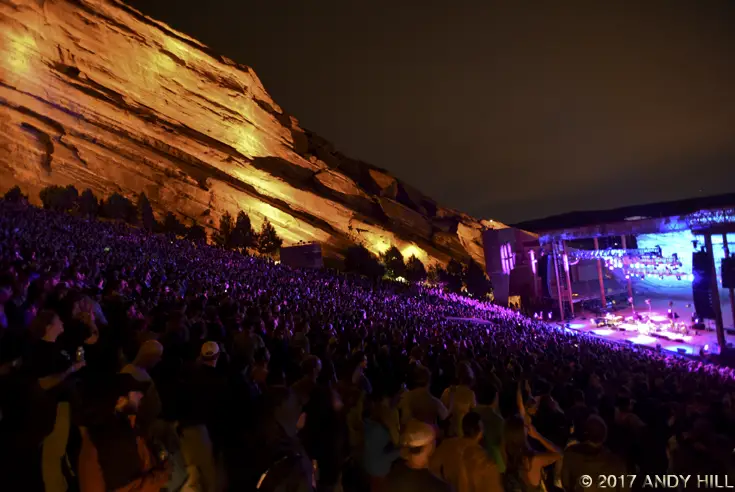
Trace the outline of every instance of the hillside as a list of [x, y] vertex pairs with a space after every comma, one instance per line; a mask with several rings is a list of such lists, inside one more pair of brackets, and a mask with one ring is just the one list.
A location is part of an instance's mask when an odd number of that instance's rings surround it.
[[253, 70], [213, 53], [205, 46], [115, 0], [11, 0], [0, 3], [0, 189], [18, 185], [33, 197], [47, 184], [74, 184], [80, 191], [90, 187], [99, 197], [118, 192], [131, 198], [144, 191], [159, 214], [170, 210], [206, 226], [216, 226], [221, 213], [244, 210], [251, 215], [255, 227], [267, 216], [287, 243], [318, 240], [328, 254], [336, 254], [356, 241], [379, 253], [392, 245], [427, 262], [471, 257], [484, 264], [481, 236], [482, 227], [505, 227], [492, 221], [483, 222], [441, 205], [379, 168], [342, 155], [328, 141], [300, 127], [297, 119], [284, 113], [266, 91]]

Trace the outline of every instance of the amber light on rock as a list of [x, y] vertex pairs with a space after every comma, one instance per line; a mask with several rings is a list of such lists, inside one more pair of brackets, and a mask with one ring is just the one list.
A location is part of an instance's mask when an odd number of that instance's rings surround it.
[[326, 252], [337, 253], [351, 243], [360, 242], [378, 254], [392, 245], [427, 262], [472, 257], [484, 264], [480, 232], [483, 226], [505, 227], [497, 222], [481, 222], [457, 211], [446, 209], [383, 170], [340, 154], [328, 142], [304, 129], [271, 99], [252, 69], [215, 54], [204, 45], [114, 0], [11, 0], [0, 2], [0, 189], [18, 185], [34, 198], [43, 186], [74, 184], [80, 191], [89, 187], [100, 197], [117, 191], [131, 198], [145, 191], [158, 212], [176, 210], [181, 216], [214, 227], [223, 212], [248, 211], [256, 227], [268, 217], [287, 244], [299, 241], [321, 241]]

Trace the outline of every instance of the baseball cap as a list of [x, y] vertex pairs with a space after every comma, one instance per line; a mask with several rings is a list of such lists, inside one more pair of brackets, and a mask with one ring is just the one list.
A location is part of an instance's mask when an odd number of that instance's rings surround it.
[[209, 341], [203, 344], [201, 348], [201, 356], [204, 358], [213, 358], [219, 355], [220, 351], [219, 345], [215, 342]]

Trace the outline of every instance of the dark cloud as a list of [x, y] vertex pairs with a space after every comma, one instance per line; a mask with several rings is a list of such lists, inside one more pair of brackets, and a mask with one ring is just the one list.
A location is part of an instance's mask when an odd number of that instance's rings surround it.
[[478, 216], [511, 222], [566, 211], [618, 206], [734, 191], [735, 161], [735, 3], [727, 1], [517, 2], [405, 0], [400, 2], [343, 0], [294, 1], [276, 0], [136, 0], [133, 5], [212, 46], [216, 50], [254, 68], [275, 100], [306, 127], [333, 141], [343, 152], [386, 168], [446, 204]]

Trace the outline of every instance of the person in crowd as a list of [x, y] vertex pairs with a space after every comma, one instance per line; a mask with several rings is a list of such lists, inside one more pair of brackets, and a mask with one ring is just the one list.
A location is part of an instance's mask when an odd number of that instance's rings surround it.
[[502, 450], [504, 420], [500, 411], [499, 400], [499, 393], [497, 387], [493, 384], [489, 383], [484, 388], [480, 395], [478, 404], [474, 411], [479, 415], [482, 421], [483, 429], [483, 445], [486, 451], [496, 464], [500, 473], [505, 472], [505, 465]]
[[237, 333], [234, 338], [235, 351], [235, 355], [239, 356], [243, 361], [245, 365], [249, 365], [253, 363], [255, 358], [256, 353], [260, 350], [265, 349], [265, 344], [258, 330], [262, 327], [262, 322], [259, 318], [258, 320], [252, 320], [246, 324], [246, 329]]
[[[616, 477], [627, 476], [628, 471], [623, 460], [609, 450], [604, 445], [607, 438], [607, 427], [603, 419], [596, 415], [590, 415], [581, 426], [582, 430], [581, 434], [583, 441], [568, 447], [564, 452], [561, 475], [561, 480], [564, 490], [568, 492], [580, 492], [585, 489], [594, 491], [601, 490], [599, 481], [595, 480], [588, 486], [582, 486], [580, 480], [583, 475], [594, 477], [607, 476], [611, 475]], [[629, 480], [617, 480], [611, 484], [605, 484], [606, 488], [610, 488], [629, 491], [631, 484]]]
[[42, 472], [46, 491], [67, 491], [68, 484], [62, 466], [66, 453], [71, 423], [71, 409], [70, 404], [72, 376], [85, 366], [85, 360], [75, 360], [57, 341], [64, 331], [64, 325], [57, 313], [50, 310], [44, 310], [38, 314], [31, 324], [30, 332], [34, 339], [24, 365], [41, 386], [57, 403], [54, 429], [44, 440], [42, 446]]
[[460, 490], [460, 477], [464, 451], [469, 447], [477, 443], [476, 440], [482, 438], [482, 429], [478, 427], [476, 435], [461, 437], [451, 437], [443, 440], [432, 456], [430, 462], [430, 470], [436, 475], [453, 486], [455, 490]]
[[277, 386], [270, 389], [265, 396], [262, 419], [262, 425], [258, 433], [257, 443], [253, 442], [255, 450], [254, 468], [261, 471], [254, 488], [263, 492], [311, 492], [316, 490], [317, 479], [315, 463], [311, 460], [298, 437], [298, 433], [306, 424], [306, 418], [297, 395], [287, 387]]
[[453, 393], [449, 392], [449, 398], [450, 410], [445, 406], [441, 400], [432, 395], [429, 389], [431, 382], [431, 372], [426, 366], [416, 366], [414, 373], [416, 387], [404, 393], [399, 406], [402, 422], [405, 423], [411, 420], [418, 420], [433, 426], [438, 426], [440, 422], [446, 420], [451, 413]]
[[0, 276], [0, 330], [7, 330], [9, 326], [8, 316], [6, 312], [6, 306], [13, 297], [14, 279], [9, 275]]
[[129, 374], [135, 379], [140, 382], [150, 383], [147, 391], [138, 411], [139, 427], [145, 429], [159, 417], [162, 411], [160, 397], [149, 371], [153, 369], [161, 360], [164, 350], [162, 345], [157, 340], [148, 340], [142, 344], [133, 362], [123, 367], [120, 373]]
[[[308, 456], [316, 463], [318, 472], [317, 492], [330, 492], [338, 490], [341, 484], [343, 466], [346, 461], [349, 448], [347, 440], [347, 424], [343, 411], [344, 407], [338, 393], [332, 388], [326, 385], [319, 385], [313, 389], [305, 405], [302, 405], [305, 416], [305, 423], [299, 434], [302, 443]], [[302, 399], [294, 390], [301, 406]]]
[[594, 413], [592, 409], [586, 404], [584, 392], [580, 389], [576, 389], [572, 391], [572, 406], [568, 408], [565, 412], [568, 420], [574, 429], [579, 430], [583, 429], [585, 423], [590, 415]]
[[503, 487], [499, 468], [486, 451], [483, 445], [483, 426], [481, 416], [473, 411], [465, 415], [462, 423], [464, 437], [469, 443], [462, 451], [459, 464], [459, 481], [457, 487], [458, 492], [471, 492], [490, 491], [503, 492]]
[[[506, 492], [517, 492], [540, 491], [545, 490], [543, 469], [557, 462], [562, 456], [561, 451], [552, 443], [538, 433], [535, 428], [528, 420], [521, 416], [515, 416], [506, 420], [504, 432], [504, 454], [506, 467], [503, 479], [503, 487]], [[535, 452], [528, 442], [529, 437], [536, 441], [545, 449], [541, 452]]]
[[430, 471], [430, 461], [435, 449], [436, 431], [430, 424], [416, 420], [409, 420], [403, 428], [401, 436], [401, 459], [393, 468], [387, 476], [382, 491], [387, 492], [453, 492], [452, 486], [439, 478]]
[[202, 346], [198, 364], [192, 369], [182, 390], [182, 408], [179, 423], [182, 449], [188, 470], [198, 476], [198, 482], [203, 491], [222, 491], [222, 478], [218, 472], [217, 466], [225, 439], [226, 441], [230, 407], [230, 390], [228, 382], [217, 370], [217, 365], [221, 355], [221, 350], [217, 342], [207, 341]]
[[390, 407], [384, 403], [384, 399], [375, 394], [366, 401], [364, 409], [366, 417], [364, 423], [364, 441], [363, 464], [365, 471], [370, 479], [370, 492], [379, 492], [383, 490], [385, 480], [393, 464], [400, 456], [400, 452], [393, 441], [389, 428], [391, 424], [389, 415]]
[[469, 363], [463, 362], [458, 365], [457, 371], [458, 375], [457, 380], [458, 384], [451, 386], [444, 391], [442, 395], [441, 400], [446, 408], [452, 407], [452, 411], [449, 422], [449, 436], [457, 436], [462, 437], [462, 420], [467, 413], [477, 406], [476, 396], [472, 388], [474, 381], [474, 373]]
[[306, 405], [310, 398], [312, 391], [316, 388], [318, 379], [322, 369], [322, 365], [320, 359], [313, 355], [309, 355], [301, 362], [301, 368], [303, 375], [300, 379], [293, 384], [292, 387], [301, 401], [302, 405]]
[[99, 400], [93, 414], [81, 429], [82, 439], [78, 473], [81, 492], [95, 492], [105, 490], [120, 492], [158, 492], [168, 483], [170, 476], [170, 467], [165, 449], [152, 449], [146, 438], [136, 424], [137, 412], [149, 383], [136, 381], [130, 374], [120, 374], [106, 379], [100, 378], [98, 389]]
[[295, 349], [301, 349], [305, 355], [311, 353], [310, 342], [308, 335], [310, 331], [310, 326], [308, 321], [304, 320], [296, 325], [294, 333], [291, 339], [291, 346]]

